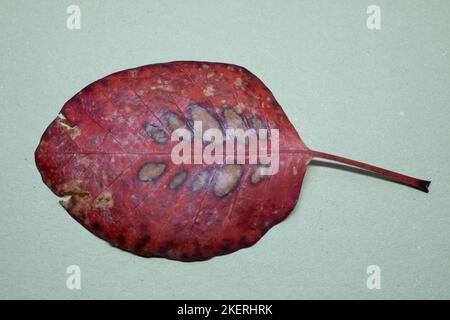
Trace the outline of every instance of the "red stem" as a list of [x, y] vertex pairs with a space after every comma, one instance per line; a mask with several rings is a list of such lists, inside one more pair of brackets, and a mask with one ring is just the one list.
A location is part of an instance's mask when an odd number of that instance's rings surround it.
[[326, 159], [347, 164], [353, 166], [357, 167], [389, 177], [395, 180], [404, 184], [418, 189], [427, 193], [430, 192], [428, 188], [431, 182], [432, 181], [423, 180], [405, 175], [371, 165], [350, 159], [318, 151], [310, 150], [310, 154], [315, 157]]

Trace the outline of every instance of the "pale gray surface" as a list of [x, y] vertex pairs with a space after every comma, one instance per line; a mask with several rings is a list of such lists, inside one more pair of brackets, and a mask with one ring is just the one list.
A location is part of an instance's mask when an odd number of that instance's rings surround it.
[[[366, 28], [366, 8], [372, 1], [347, 1], [2, 1], [0, 5], [1, 131], [0, 294], [2, 298], [406, 298], [450, 298], [450, 223], [449, 204], [450, 153], [449, 100], [450, 1], [376, 1], [382, 8], [382, 30], [372, 32]], [[70, 217], [58, 204], [57, 199], [42, 182], [34, 163], [33, 154], [42, 133], [67, 99], [90, 82], [115, 71], [135, 66], [181, 59], [232, 62], [246, 67], [260, 77], [273, 92], [306, 143], [314, 149], [346, 156], [433, 181], [429, 194], [389, 182], [339, 170], [312, 166], [308, 169], [299, 203], [288, 219], [274, 228], [252, 248], [205, 262], [189, 264], [159, 259], [144, 259], [116, 249], [92, 235]], [[80, 5], [82, 12], [82, 29], [71, 31], [66, 28], [66, 7], [73, 3]], [[78, 264], [82, 271], [82, 288], [79, 292], [66, 289], [66, 266]], [[380, 265], [382, 272], [382, 290], [366, 289], [366, 267], [372, 264]]]

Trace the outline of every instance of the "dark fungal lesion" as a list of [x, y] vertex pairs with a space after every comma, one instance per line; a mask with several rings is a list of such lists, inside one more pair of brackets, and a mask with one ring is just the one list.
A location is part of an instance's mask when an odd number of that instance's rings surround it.
[[147, 134], [148, 137], [159, 144], [166, 144], [168, 140], [168, 138], [166, 134], [162, 129], [157, 126], [153, 124], [148, 123], [144, 125], [144, 129]]
[[153, 181], [157, 179], [164, 173], [166, 168], [166, 164], [163, 162], [148, 162], [141, 166], [137, 174], [137, 177], [138, 181], [143, 182], [148, 182]]
[[231, 165], [226, 165], [219, 169], [218, 173], [215, 179], [214, 184], [213, 190], [215, 195], [219, 197], [223, 197], [227, 195], [234, 190], [237, 186], [243, 174], [243, 166], [236, 164], [229, 164]]
[[172, 179], [169, 185], [169, 189], [173, 190], [177, 189], [183, 184], [187, 177], [187, 172], [186, 170], [182, 170], [176, 174]]
[[210, 171], [207, 169], [203, 169], [195, 178], [192, 184], [192, 190], [194, 193], [199, 191], [205, 188], [208, 182], [210, 175]]

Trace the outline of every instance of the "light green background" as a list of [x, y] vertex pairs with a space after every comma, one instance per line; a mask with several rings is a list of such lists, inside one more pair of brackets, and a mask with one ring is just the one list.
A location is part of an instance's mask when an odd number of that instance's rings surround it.
[[[0, 5], [0, 99], [1, 103], [0, 198], [0, 298], [210, 298], [214, 299], [237, 298], [450, 298], [450, 125], [450, 1], [440, 1], [139, 1], [2, 1]], [[389, 182], [341, 170], [312, 166], [307, 171], [299, 204], [286, 221], [275, 227], [253, 247], [205, 262], [191, 263], [141, 258], [111, 247], [88, 232], [70, 217], [57, 202], [57, 197], [42, 183], [34, 162], [33, 153], [45, 128], [58, 113], [64, 102], [88, 83], [115, 71], [141, 65], [182, 59], [231, 62], [248, 68], [262, 79], [273, 92], [310, 148], [342, 155], [433, 181], [429, 194]], [[66, 287], [66, 267], [72, 264], [80, 265], [82, 274], [82, 290], [69, 291]], [[371, 4], [381, 5], [383, 29], [373, 32], [366, 28], [367, 8]], [[81, 30], [67, 30], [66, 25], [66, 7], [76, 3], [82, 8]], [[366, 267], [373, 264], [381, 267], [381, 290], [368, 290], [366, 286]]]

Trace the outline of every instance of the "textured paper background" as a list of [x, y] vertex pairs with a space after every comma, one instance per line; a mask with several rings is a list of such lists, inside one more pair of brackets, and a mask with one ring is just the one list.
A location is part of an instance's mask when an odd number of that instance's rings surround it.
[[[450, 298], [450, 164], [450, 58], [450, 2], [446, 1], [354, 1], [2, 1], [0, 5], [1, 142], [0, 163], [0, 298], [383, 298]], [[57, 114], [65, 101], [90, 82], [118, 70], [146, 64], [181, 59], [231, 62], [245, 66], [261, 78], [273, 92], [308, 145], [312, 148], [353, 158], [433, 181], [429, 195], [391, 182], [339, 170], [311, 165], [306, 175], [299, 204], [286, 221], [274, 228], [252, 248], [205, 262], [189, 264], [159, 259], [144, 259], [111, 247], [92, 235], [72, 219], [58, 204], [57, 199], [42, 182], [34, 163], [33, 153], [45, 128]], [[381, 5], [383, 29], [373, 32], [366, 28], [367, 8], [371, 4]], [[82, 274], [82, 290], [66, 289], [66, 266], [79, 264]], [[66, 9], [71, 3], [81, 6], [81, 30], [67, 30]], [[366, 267], [373, 264], [381, 267], [381, 290], [368, 290], [366, 286]]]

